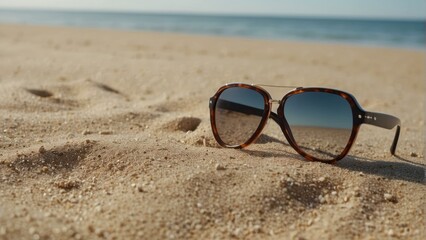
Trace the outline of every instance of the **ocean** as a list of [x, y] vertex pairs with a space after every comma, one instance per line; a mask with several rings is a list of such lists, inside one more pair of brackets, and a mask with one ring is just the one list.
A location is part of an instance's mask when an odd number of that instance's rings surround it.
[[67, 11], [21, 10], [0, 9], [0, 23], [10, 23], [44, 25], [118, 29], [196, 34], [243, 37], [261, 39], [324, 42], [404, 48], [426, 49], [426, 26], [425, 21], [397, 20], [351, 19], [323, 18], [283, 17], [269, 16], [241, 16], [219, 15], [178, 14], [122, 12], [87, 12]]

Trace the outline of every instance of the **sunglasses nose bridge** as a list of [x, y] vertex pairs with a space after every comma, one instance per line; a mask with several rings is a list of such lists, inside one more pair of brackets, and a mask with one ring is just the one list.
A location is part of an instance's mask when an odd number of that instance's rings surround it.
[[271, 111], [275, 111], [278, 112], [279, 110], [279, 106], [281, 105], [282, 101], [283, 100], [271, 99], [269, 101], [271, 107]]
[[281, 104], [281, 100], [271, 99], [270, 102], [272, 104], [277, 103], [278, 105]]

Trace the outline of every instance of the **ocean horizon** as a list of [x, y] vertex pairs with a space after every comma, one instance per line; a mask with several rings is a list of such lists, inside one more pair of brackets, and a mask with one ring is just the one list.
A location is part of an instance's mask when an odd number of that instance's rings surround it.
[[318, 17], [301, 17], [297, 16], [225, 15], [186, 13], [158, 13], [136, 12], [112, 12], [90, 11], [36, 10], [0, 9], [0, 23], [25, 24], [99, 28], [150, 31], [206, 35], [253, 38], [260, 39], [318, 42], [351, 44], [372, 46], [419, 49], [426, 50], [426, 25], [424, 20], [369, 19], [334, 18]]

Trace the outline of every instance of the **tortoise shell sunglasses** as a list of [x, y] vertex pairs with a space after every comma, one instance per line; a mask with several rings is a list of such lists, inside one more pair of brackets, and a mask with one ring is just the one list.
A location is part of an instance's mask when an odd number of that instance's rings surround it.
[[[269, 118], [276, 122], [280, 127], [289, 144], [301, 155], [308, 160], [332, 163], [345, 157], [348, 153], [355, 140], [361, 124], [368, 124], [387, 129], [392, 129], [396, 127], [396, 133], [390, 151], [394, 156], [400, 132], [401, 121], [396, 117], [382, 113], [370, 112], [363, 110], [355, 98], [350, 94], [342, 91], [331, 89], [310, 87], [306, 88], [300, 87], [295, 88], [289, 92], [280, 100], [275, 100], [271, 98], [270, 94], [261, 87], [286, 87], [284, 86], [262, 85], [255, 85], [240, 83], [232, 83], [222, 86], [209, 101], [211, 126], [215, 139], [221, 146], [231, 148], [244, 148], [251, 144], [259, 137]], [[277, 114], [271, 111], [273, 103], [278, 103]]]

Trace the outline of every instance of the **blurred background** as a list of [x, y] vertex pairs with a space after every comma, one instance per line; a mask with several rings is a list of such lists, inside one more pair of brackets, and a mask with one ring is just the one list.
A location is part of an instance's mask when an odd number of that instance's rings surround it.
[[111, 0], [95, 0], [91, 1], [71, 0], [16, 0], [0, 2], [0, 23], [10, 23], [40, 25], [51, 25], [81, 27], [137, 30], [244, 37], [265, 39], [301, 41], [310, 41], [420, 49], [425, 49], [426, 37], [425, 21], [426, 17], [426, 0], [330, 0], [326, 1], [310, 0], [285, 0], [281, 1], [271, 0], [179, 0], [175, 1], [157, 0], [140, 1], [130, 0], [115, 1]]

